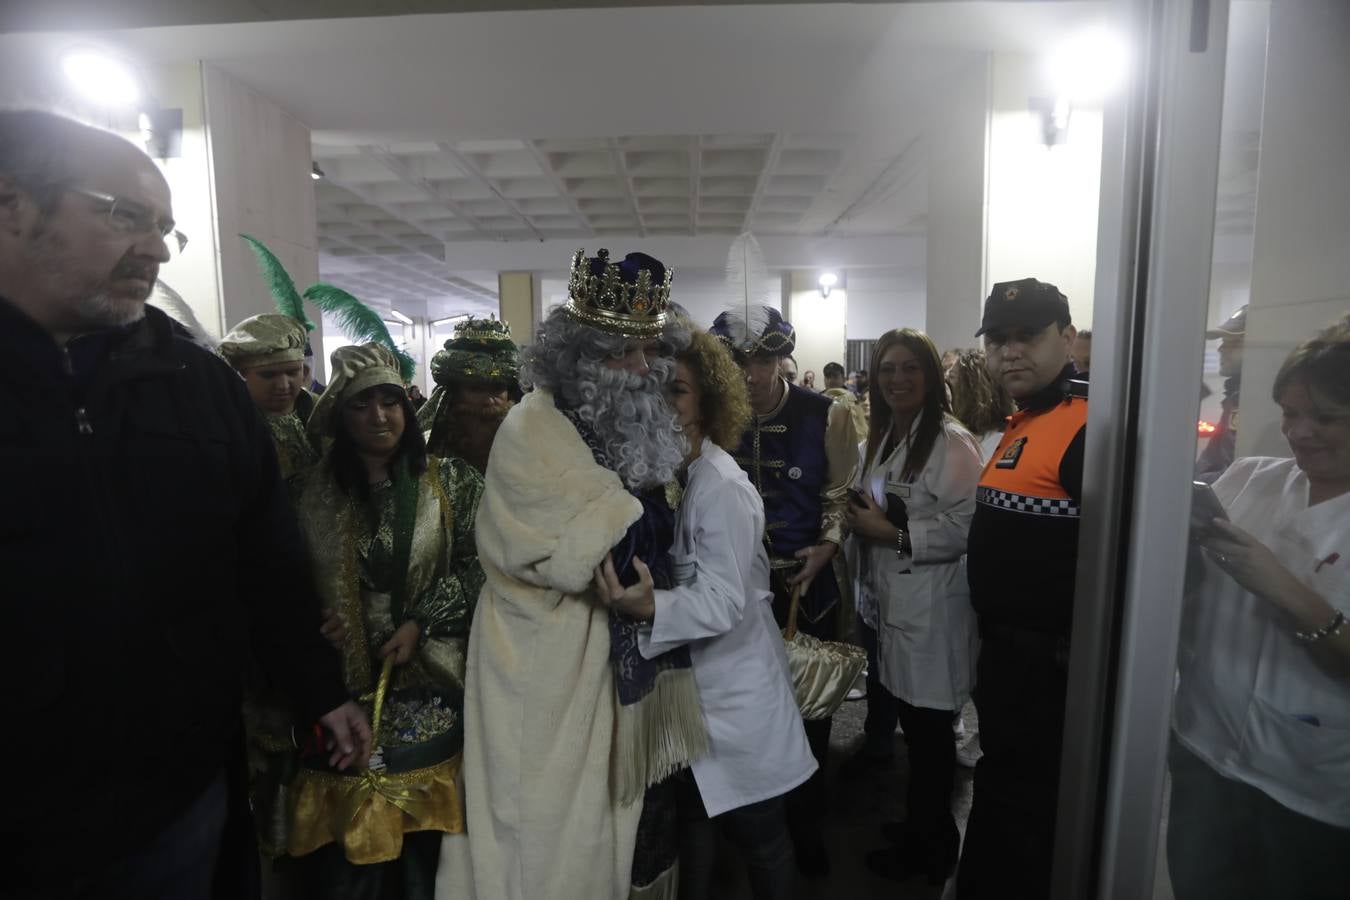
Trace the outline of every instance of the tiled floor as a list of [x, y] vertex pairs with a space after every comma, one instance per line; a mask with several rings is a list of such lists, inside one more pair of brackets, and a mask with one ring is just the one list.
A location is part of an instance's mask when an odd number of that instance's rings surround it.
[[[826, 835], [833, 871], [827, 879], [809, 880], [798, 877], [796, 900], [880, 900], [939, 900], [944, 889], [930, 887], [920, 878], [899, 884], [872, 876], [862, 862], [867, 851], [886, 846], [878, 833], [881, 823], [901, 818], [906, 771], [904, 738], [896, 736], [896, 766], [889, 770], [870, 773], [856, 781], [846, 782], [837, 777], [837, 766], [860, 742], [866, 701], [847, 702], [833, 721], [829, 767], [829, 793], [833, 801], [827, 817]], [[733, 848], [724, 845], [717, 874], [716, 892], [710, 900], [749, 900], [750, 893]], [[954, 804], [958, 825], [963, 834], [971, 800], [972, 769], [958, 767]], [[968, 730], [977, 729], [973, 706], [967, 705], [964, 716]]]

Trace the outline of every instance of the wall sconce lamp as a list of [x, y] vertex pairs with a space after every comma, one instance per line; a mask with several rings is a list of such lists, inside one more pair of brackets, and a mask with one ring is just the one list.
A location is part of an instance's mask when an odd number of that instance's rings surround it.
[[836, 273], [832, 272], [823, 272], [818, 279], [818, 284], [822, 298], [828, 298], [832, 290], [838, 283], [839, 279]]
[[114, 126], [113, 119], [139, 110], [135, 120], [147, 154], [156, 159], [181, 157], [182, 109], [161, 108], [147, 90], [133, 65], [113, 54], [92, 46], [75, 46], [61, 55], [61, 68], [72, 88], [86, 100], [104, 109], [108, 115], [110, 128]]
[[1033, 97], [1029, 102], [1030, 109], [1040, 120], [1042, 142], [1048, 147], [1066, 142], [1073, 105], [1098, 104], [1119, 88], [1128, 73], [1129, 65], [1128, 47], [1119, 36], [1104, 28], [1096, 28], [1078, 33], [1058, 46], [1046, 61], [1046, 80], [1052, 92], [1051, 97]]
[[316, 181], [324, 179], [326, 177], [326, 173], [321, 168], [317, 162], [312, 162], [311, 178]]

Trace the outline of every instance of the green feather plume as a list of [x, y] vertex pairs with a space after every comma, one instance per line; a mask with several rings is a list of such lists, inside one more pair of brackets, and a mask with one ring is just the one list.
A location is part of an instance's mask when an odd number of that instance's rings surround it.
[[304, 298], [314, 303], [322, 310], [332, 316], [342, 333], [358, 343], [378, 342], [388, 347], [398, 359], [401, 374], [405, 382], [410, 382], [415, 372], [415, 361], [406, 351], [396, 344], [378, 313], [351, 294], [330, 284], [316, 283], [305, 291]]
[[290, 317], [301, 323], [308, 333], [317, 327], [305, 314], [303, 300], [293, 281], [278, 258], [262, 243], [250, 235], [241, 233], [239, 236], [250, 246], [256, 255], [263, 275], [274, 298], [279, 313]]

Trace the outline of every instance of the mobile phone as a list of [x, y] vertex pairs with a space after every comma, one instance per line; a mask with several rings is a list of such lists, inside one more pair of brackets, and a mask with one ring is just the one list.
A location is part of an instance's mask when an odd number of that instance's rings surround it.
[[1199, 481], [1193, 481], [1192, 502], [1192, 518], [1203, 523], [1207, 524], [1214, 519], [1228, 520], [1228, 514], [1214, 492], [1210, 485]]

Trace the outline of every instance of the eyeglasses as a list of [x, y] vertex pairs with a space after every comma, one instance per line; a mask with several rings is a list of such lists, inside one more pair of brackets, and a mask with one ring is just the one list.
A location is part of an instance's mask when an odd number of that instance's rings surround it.
[[133, 235], [156, 233], [168, 243], [172, 237], [171, 250], [175, 247], [180, 254], [185, 248], [188, 238], [184, 233], [175, 229], [175, 224], [172, 219], [165, 220], [157, 217], [154, 211], [139, 203], [89, 189], [71, 187], [70, 191], [98, 202], [106, 207], [106, 214], [109, 227], [117, 233]]

